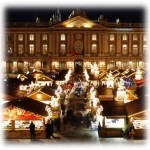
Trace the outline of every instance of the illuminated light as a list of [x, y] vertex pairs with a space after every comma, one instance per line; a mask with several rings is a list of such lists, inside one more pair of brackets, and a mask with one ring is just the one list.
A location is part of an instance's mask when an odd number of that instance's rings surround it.
[[106, 85], [107, 83], [107, 88], [114, 88], [114, 78], [111, 71], [107, 74], [107, 80]]
[[42, 98], [42, 94], [37, 94], [38, 99], [41, 100]]
[[52, 112], [51, 108], [47, 105], [45, 108], [45, 109], [48, 113], [48, 117], [51, 117], [52, 116]]
[[125, 89], [119, 89], [118, 87], [117, 92], [117, 100], [120, 101], [124, 101], [126, 97], [126, 93]]
[[142, 71], [141, 71], [139, 67], [138, 67], [136, 72], [135, 75], [135, 80], [139, 80], [143, 79]]
[[21, 77], [20, 73], [17, 77], [19, 79]]
[[84, 75], [86, 79], [86, 81], [89, 81], [89, 77], [90, 78], [88, 73], [86, 69], [84, 71]]
[[55, 98], [52, 96], [50, 104], [52, 107], [57, 107], [58, 105], [58, 98]]
[[69, 24], [65, 26], [69, 28], [74, 27], [74, 24]]
[[30, 72], [28, 70], [26, 74], [29, 74]]
[[82, 25], [86, 28], [91, 28], [92, 26], [86, 23], [85, 23]]

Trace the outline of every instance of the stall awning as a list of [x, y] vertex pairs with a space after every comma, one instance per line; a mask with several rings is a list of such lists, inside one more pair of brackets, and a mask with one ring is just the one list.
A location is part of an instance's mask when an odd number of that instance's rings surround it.
[[121, 117], [125, 117], [127, 115], [125, 107], [123, 102], [111, 101], [106, 101], [104, 102], [105, 101], [101, 102], [102, 107], [103, 105], [103, 110], [102, 115], [108, 117], [116, 117], [120, 118]]
[[133, 116], [138, 115], [145, 112], [149, 110], [149, 108], [147, 106], [146, 101], [146, 97], [145, 99], [143, 98], [144, 99], [140, 99], [130, 102], [131, 103], [126, 103], [125, 106], [127, 113], [128, 117], [129, 117]]
[[40, 115], [41, 116], [47, 116], [48, 114], [46, 110], [45, 111], [46, 104], [43, 103], [39, 101], [31, 99], [32, 98], [25, 97], [21, 97], [23, 98], [20, 98], [13, 100], [10, 102], [5, 103], [3, 106], [4, 108], [11, 107], [17, 107], [30, 112], [36, 114]]
[[15, 120], [42, 120], [44, 118], [42, 117], [37, 115], [31, 114], [27, 115], [22, 115], [15, 117]]

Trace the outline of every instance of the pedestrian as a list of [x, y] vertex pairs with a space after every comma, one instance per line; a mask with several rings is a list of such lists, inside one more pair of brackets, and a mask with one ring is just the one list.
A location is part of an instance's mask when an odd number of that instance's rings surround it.
[[99, 121], [98, 128], [98, 136], [101, 137], [101, 126]]
[[129, 134], [131, 139], [134, 139], [135, 131], [133, 124], [130, 126], [130, 130]]
[[35, 126], [32, 120], [29, 127], [30, 130], [31, 140], [34, 140], [35, 138]]
[[46, 138], [49, 139], [50, 139], [51, 135], [51, 125], [50, 120], [48, 120], [46, 125], [45, 126]]

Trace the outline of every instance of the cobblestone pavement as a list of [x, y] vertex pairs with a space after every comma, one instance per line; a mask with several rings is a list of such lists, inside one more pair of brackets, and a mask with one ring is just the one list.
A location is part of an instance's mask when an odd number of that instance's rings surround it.
[[91, 128], [86, 128], [78, 127], [80, 128], [72, 127], [68, 127], [68, 130], [62, 131], [64, 132], [55, 133], [53, 138], [49, 139], [36, 139], [32, 141], [29, 139], [6, 139], [2, 142], [4, 142], [4, 145], [11, 145], [15, 144], [20, 145], [25, 144], [29, 145], [34, 144], [40, 145], [57, 144], [57, 145], [60, 144], [92, 144], [90, 145], [95, 144], [106, 145], [111, 144], [115, 145], [115, 144], [119, 145], [124, 144], [138, 144], [143, 145], [147, 143], [149, 141], [147, 140], [141, 140], [129, 139], [129, 140], [122, 138], [99, 138], [98, 135], [97, 131], [93, 130], [89, 129]]

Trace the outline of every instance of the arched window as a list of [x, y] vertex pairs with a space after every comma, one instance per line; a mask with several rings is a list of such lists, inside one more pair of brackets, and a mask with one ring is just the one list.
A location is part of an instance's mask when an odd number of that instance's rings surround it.
[[114, 54], [115, 50], [115, 45], [114, 44], [110, 44], [109, 47], [109, 52], [110, 54]]
[[24, 47], [23, 44], [19, 44], [18, 47], [18, 54], [21, 55], [22, 55], [24, 51]]
[[19, 34], [18, 37], [18, 41], [23, 41], [23, 34]]
[[45, 55], [47, 54], [48, 47], [47, 44], [43, 44], [45, 45], [42, 45], [42, 54]]
[[128, 53], [128, 48], [127, 44], [123, 44], [122, 47], [122, 54], [124, 54], [124, 55]]
[[43, 42], [44, 41], [47, 41], [48, 37], [47, 38], [47, 34], [44, 34], [42, 37]]
[[97, 39], [97, 35], [96, 34], [92, 34], [92, 41], [96, 41]]
[[115, 41], [115, 35], [114, 34], [110, 34], [110, 39], [109, 37], [110, 41]]
[[65, 34], [61, 34], [60, 36], [60, 40], [63, 41], [67, 40], [66, 39], [66, 35]]
[[122, 40], [125, 41], [129, 40], [128, 39], [128, 38], [127, 34], [123, 34], [122, 36]]
[[97, 44], [92, 44], [92, 49], [91, 53], [94, 54], [98, 53], [97, 52]]
[[133, 34], [133, 41], [137, 41], [138, 39], [138, 35], [137, 34]]
[[136, 55], [138, 54], [138, 46], [139, 45], [135, 44], [133, 46], [133, 54]]
[[29, 53], [30, 55], [34, 55], [34, 48], [35, 50], [34, 44], [30, 44], [29, 47]]
[[61, 44], [60, 47], [60, 55], [65, 55], [66, 51], [66, 45], [65, 44]]
[[32, 41], [34, 41], [34, 34], [30, 34], [29, 36], [29, 40]]

